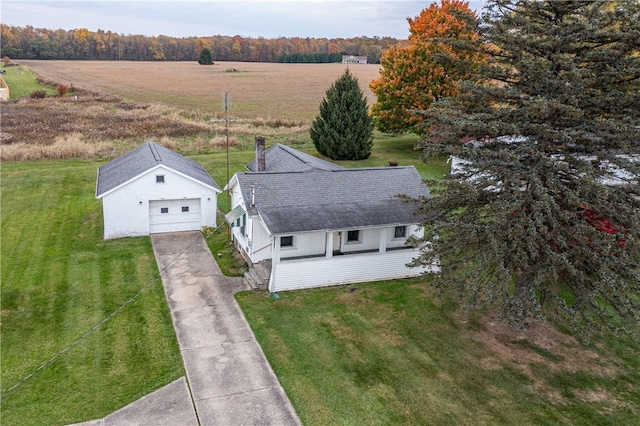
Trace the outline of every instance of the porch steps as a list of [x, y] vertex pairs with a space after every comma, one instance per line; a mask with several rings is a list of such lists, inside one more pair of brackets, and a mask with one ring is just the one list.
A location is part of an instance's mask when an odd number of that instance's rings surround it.
[[243, 281], [247, 289], [258, 290], [263, 290], [268, 288], [270, 273], [271, 275], [271, 260], [264, 260], [253, 265], [244, 275]]

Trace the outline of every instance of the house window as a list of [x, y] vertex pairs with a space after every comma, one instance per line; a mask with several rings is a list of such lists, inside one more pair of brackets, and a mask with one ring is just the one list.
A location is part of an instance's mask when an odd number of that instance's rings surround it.
[[189, 206], [182, 206], [181, 211], [184, 212], [189, 212]]
[[167, 207], [163, 207], [160, 209], [161, 214], [164, 214], [169, 213], [169, 208]]
[[394, 238], [398, 239], [399, 238], [404, 238], [406, 237], [406, 233], [407, 227], [405, 226], [396, 226], [394, 232]]
[[293, 247], [293, 236], [284, 236], [280, 238], [280, 247]]
[[246, 214], [243, 214], [242, 219], [242, 224], [240, 228], [240, 232], [242, 236], [247, 237], [246, 230]]
[[156, 183], [165, 183], [164, 176], [165, 175], [156, 175]]
[[347, 242], [359, 242], [360, 240], [359, 236], [360, 238], [359, 230], [350, 230], [348, 231], [347, 232]]

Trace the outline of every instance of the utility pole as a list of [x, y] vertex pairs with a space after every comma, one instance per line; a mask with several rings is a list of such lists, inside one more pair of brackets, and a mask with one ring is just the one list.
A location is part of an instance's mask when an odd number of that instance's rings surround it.
[[[229, 135], [228, 122], [229, 124], [228, 115], [228, 110], [230, 106], [230, 97], [228, 93], [224, 93], [225, 124], [226, 146], [226, 182], [228, 185], [230, 178], [229, 173], [230, 173], [229, 150]], [[231, 200], [230, 193], [229, 189], [227, 190], [228, 206], [229, 210], [231, 210]]]

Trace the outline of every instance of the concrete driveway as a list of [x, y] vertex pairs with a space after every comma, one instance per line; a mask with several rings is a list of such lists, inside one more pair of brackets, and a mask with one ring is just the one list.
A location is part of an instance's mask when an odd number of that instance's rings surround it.
[[299, 418], [282, 388], [233, 296], [236, 291], [244, 290], [241, 278], [225, 277], [214, 260], [200, 231], [152, 235], [153, 248], [170, 309], [187, 376], [145, 397], [102, 419], [83, 423], [83, 425], [220, 425], [224, 426], [243, 425], [301, 425]]

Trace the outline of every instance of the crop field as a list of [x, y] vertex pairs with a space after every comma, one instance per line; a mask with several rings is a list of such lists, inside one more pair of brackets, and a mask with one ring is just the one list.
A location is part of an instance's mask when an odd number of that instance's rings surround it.
[[[138, 102], [161, 102], [183, 110], [196, 110], [221, 117], [224, 113], [223, 94], [228, 92], [230, 100], [229, 116], [247, 119], [254, 118], [295, 120], [310, 122], [318, 113], [319, 106], [328, 88], [348, 67], [343, 64], [297, 64], [218, 62], [211, 66], [204, 66], [194, 62], [136, 62], [114, 61], [54, 61], [20, 60], [21, 64], [27, 66], [41, 77], [76, 88], [100, 91]], [[360, 86], [371, 105], [375, 102], [375, 96], [368, 88], [369, 83], [379, 75], [380, 65], [375, 64], [349, 65], [349, 71], [359, 80]]]

